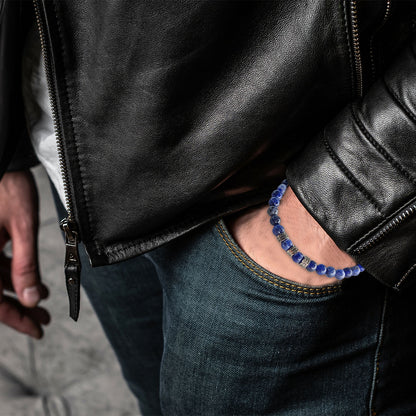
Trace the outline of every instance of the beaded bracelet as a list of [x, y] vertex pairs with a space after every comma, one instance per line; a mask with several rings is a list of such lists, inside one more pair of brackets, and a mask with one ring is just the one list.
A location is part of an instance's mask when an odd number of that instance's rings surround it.
[[325, 275], [330, 278], [334, 277], [339, 280], [353, 276], [358, 276], [364, 269], [359, 263], [355, 266], [342, 269], [336, 269], [332, 267], [317, 263], [306, 256], [297, 249], [289, 238], [280, 222], [281, 222], [280, 218], [278, 215], [278, 207], [288, 185], [286, 178], [272, 194], [269, 203], [268, 213], [270, 216], [270, 222], [273, 226], [273, 233], [281, 245], [281, 246], [292, 259], [296, 263], [305, 269], [310, 272], [315, 272], [319, 275]]

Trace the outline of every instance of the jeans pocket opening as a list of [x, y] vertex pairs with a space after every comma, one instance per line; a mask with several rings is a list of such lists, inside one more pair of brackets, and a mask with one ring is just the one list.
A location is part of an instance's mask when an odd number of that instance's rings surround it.
[[242, 265], [252, 276], [287, 292], [310, 297], [319, 297], [336, 294], [341, 291], [342, 284], [340, 283], [315, 287], [301, 284], [291, 281], [273, 273], [264, 268], [247, 255], [240, 247], [229, 232], [222, 218], [215, 225], [216, 231], [235, 261], [240, 265]]

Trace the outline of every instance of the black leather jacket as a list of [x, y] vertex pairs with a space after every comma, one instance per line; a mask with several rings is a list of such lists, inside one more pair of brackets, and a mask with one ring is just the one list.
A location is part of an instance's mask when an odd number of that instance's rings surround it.
[[3, 172], [9, 162], [16, 123], [20, 106], [17, 70], [21, 54], [16, 35], [23, 30], [6, 15], [13, 9], [35, 7], [45, 55], [50, 92], [67, 188], [70, 226], [82, 239], [94, 266], [121, 261], [166, 243], [209, 220], [265, 201], [285, 174], [299, 199], [341, 248], [347, 251], [378, 279], [397, 290], [416, 279], [416, 41], [413, 35], [416, 9], [416, 1], [292, 0], [251, 1], [43, 0], [27, 1], [1, 0], [0, 163]]

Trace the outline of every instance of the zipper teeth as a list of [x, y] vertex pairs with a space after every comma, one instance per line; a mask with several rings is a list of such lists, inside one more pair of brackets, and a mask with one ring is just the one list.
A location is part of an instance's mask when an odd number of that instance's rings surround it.
[[63, 188], [64, 192], [66, 209], [68, 214], [68, 220], [69, 222], [73, 221], [72, 201], [70, 197], [68, 171], [65, 161], [63, 144], [62, 131], [60, 127], [58, 114], [56, 93], [53, 80], [51, 64], [48, 55], [48, 47], [44, 30], [44, 27], [41, 18], [40, 6], [38, 0], [33, 0], [37, 25], [39, 34], [44, 65], [45, 70], [52, 115], [57, 146], [60, 170], [63, 181]]
[[393, 230], [408, 218], [416, 213], [416, 204], [414, 204], [402, 211], [402, 212], [387, 224], [379, 231], [369, 240], [361, 245], [357, 248], [352, 251], [356, 254], [359, 254], [366, 250], [370, 248], [380, 240], [386, 236], [386, 235]]
[[381, 23], [380, 24], [377, 28], [372, 35], [370, 39], [370, 46], [369, 50], [370, 54], [370, 58], [371, 72], [374, 80], [376, 76], [376, 67], [374, 53], [374, 40], [376, 35], [382, 28], [390, 17], [392, 7], [391, 0], [386, 0], [386, 4], [385, 13]]
[[363, 87], [362, 72], [362, 62], [360, 49], [359, 30], [358, 25], [357, 4], [357, 0], [351, 0], [350, 6], [351, 16], [352, 39], [353, 47], [354, 58], [354, 62], [356, 77], [356, 92], [358, 96], [362, 96]]

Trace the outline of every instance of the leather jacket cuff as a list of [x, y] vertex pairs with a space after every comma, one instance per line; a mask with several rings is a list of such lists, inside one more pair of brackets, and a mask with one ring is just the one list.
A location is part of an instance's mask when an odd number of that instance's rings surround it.
[[414, 39], [412, 44], [407, 47], [381, 79], [376, 82], [364, 97], [346, 108], [321, 131], [307, 147], [288, 167], [287, 178], [296, 195], [312, 215], [340, 247], [362, 264], [370, 274], [389, 286], [398, 289], [411, 284], [416, 278], [416, 59], [416, 43]]

